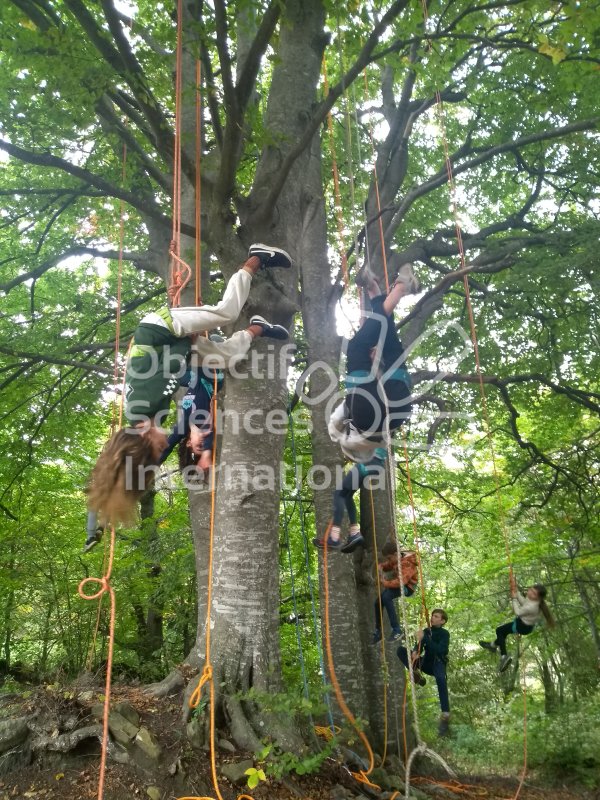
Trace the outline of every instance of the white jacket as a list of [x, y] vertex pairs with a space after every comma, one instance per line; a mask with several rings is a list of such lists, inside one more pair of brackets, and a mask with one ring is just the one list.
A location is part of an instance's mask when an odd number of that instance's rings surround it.
[[538, 600], [532, 600], [517, 592], [516, 596], [512, 598], [513, 609], [516, 615], [521, 619], [523, 623], [530, 626], [534, 626], [540, 617], [540, 604]]
[[387, 447], [389, 439], [385, 432], [381, 432], [381, 438], [376, 441], [371, 441], [360, 432], [347, 417], [344, 400], [333, 411], [329, 419], [328, 430], [331, 440], [339, 444], [345, 456], [354, 462], [365, 463], [373, 459], [376, 448]]

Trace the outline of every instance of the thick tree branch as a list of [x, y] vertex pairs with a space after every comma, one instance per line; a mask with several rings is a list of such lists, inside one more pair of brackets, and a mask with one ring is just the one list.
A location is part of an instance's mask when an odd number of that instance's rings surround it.
[[263, 15], [258, 29], [252, 42], [238, 78], [236, 89], [239, 106], [243, 113], [246, 108], [254, 89], [260, 64], [274, 31], [281, 13], [281, 3], [277, 0], [272, 0]]
[[375, 26], [354, 63], [337, 84], [331, 88], [328, 94], [317, 107], [307, 125], [304, 133], [283, 159], [278, 173], [269, 179], [269, 192], [251, 224], [257, 225], [263, 220], [267, 219], [278, 198], [292, 167], [296, 160], [305, 150], [309, 145], [313, 137], [342, 93], [356, 78], [372, 59], [373, 51], [378, 44], [380, 38], [391, 23], [408, 5], [409, 0], [396, 0]]
[[[101, 177], [87, 170], [77, 166], [61, 158], [48, 153], [35, 153], [0, 139], [0, 148], [18, 160], [38, 166], [58, 169], [74, 176], [86, 183], [103, 191], [105, 195], [123, 200], [141, 213], [170, 228], [171, 224], [170, 218], [161, 213], [157, 205], [141, 199], [138, 195], [120, 188]], [[194, 237], [194, 227], [182, 222], [181, 228], [182, 232], [190, 236]]]
[[168, 176], [157, 167], [155, 159], [144, 150], [138, 141], [128, 128], [123, 124], [115, 112], [108, 95], [104, 95], [97, 103], [96, 108], [98, 113], [117, 134], [122, 142], [126, 145], [129, 153], [134, 154], [138, 157], [144, 169], [158, 184], [165, 192], [169, 193], [172, 189], [172, 183]]
[[72, 367], [79, 370], [107, 375], [111, 375], [111, 370], [96, 365], [92, 365], [85, 362], [76, 361], [68, 359], [63, 359], [53, 355], [27, 352], [14, 350], [3, 345], [0, 345], [0, 352], [11, 357], [18, 359], [27, 359], [31, 364], [42, 362], [63, 366]]
[[[114, 250], [102, 250], [92, 247], [76, 245], [58, 254], [54, 255], [32, 270], [21, 274], [10, 280], [0, 285], [0, 291], [8, 292], [18, 285], [29, 280], [35, 280], [64, 259], [74, 256], [88, 255], [94, 257], [113, 259], [119, 259], [119, 252]], [[139, 253], [123, 253], [123, 259], [134, 262], [142, 259], [143, 254]]]
[[[174, 149], [174, 135], [146, 80], [142, 69], [132, 53], [124, 36], [120, 21], [114, 8], [107, 0], [103, 0], [103, 9], [117, 48], [114, 47], [104, 31], [98, 26], [93, 16], [81, 0], [65, 0], [65, 3], [77, 20], [93, 45], [102, 57], [129, 86], [135, 97], [155, 136], [155, 144], [166, 161], [172, 160]], [[189, 170], [190, 166], [182, 153], [182, 168]]]
[[[571, 134], [595, 129], [600, 122], [600, 115], [591, 118], [560, 127], [542, 131], [488, 148], [471, 148], [470, 152], [478, 155], [461, 164], [456, 164], [457, 159], [463, 156], [462, 148], [450, 156], [453, 167], [454, 176], [475, 168], [501, 154], [512, 150], [525, 147], [531, 144], [543, 142], [565, 137]], [[444, 165], [432, 178], [411, 190], [407, 193], [397, 209], [385, 232], [385, 237], [388, 241], [393, 235], [411, 207], [417, 199], [429, 193], [447, 183], [448, 179], [447, 169]]]
[[547, 387], [557, 394], [564, 395], [574, 402], [600, 415], [600, 401], [600, 393], [584, 390], [564, 384], [556, 383], [540, 373], [528, 373], [502, 377], [491, 375], [480, 375], [474, 374], [442, 373], [420, 370], [412, 374], [413, 382], [417, 384], [426, 381], [436, 381], [450, 384], [457, 383], [478, 384], [481, 379], [484, 383], [503, 389], [512, 384], [522, 384], [530, 382], [537, 382]]

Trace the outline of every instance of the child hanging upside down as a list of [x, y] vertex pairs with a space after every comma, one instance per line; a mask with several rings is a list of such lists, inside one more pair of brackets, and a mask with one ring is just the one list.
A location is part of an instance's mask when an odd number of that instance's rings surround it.
[[511, 583], [511, 602], [516, 615], [515, 619], [496, 628], [496, 637], [493, 642], [485, 641], [479, 641], [480, 646], [494, 653], [500, 652], [500, 660], [498, 669], [500, 673], [506, 670], [513, 660], [506, 652], [506, 637], [511, 634], [528, 635], [533, 632], [535, 626], [543, 616], [550, 627], [554, 627], [555, 622], [545, 600], [548, 591], [544, 585], [538, 583], [528, 588], [524, 597], [517, 589], [516, 582], [512, 578]]
[[[212, 463], [212, 448], [214, 436], [212, 421], [212, 400], [216, 383], [217, 392], [222, 388], [225, 373], [205, 366], [198, 371], [188, 371], [180, 380], [181, 385], [187, 386], [187, 392], [178, 404], [178, 419], [167, 439], [167, 444], [158, 461], [158, 465], [163, 464], [176, 446], [180, 444], [179, 455], [180, 469], [194, 467], [203, 480]], [[98, 524], [98, 512], [89, 510], [86, 528], [86, 538], [83, 550], [88, 553], [101, 539], [105, 528]], [[222, 336], [211, 335], [211, 341], [225, 341]]]
[[280, 340], [288, 338], [288, 332], [281, 325], [272, 325], [260, 316], [252, 316], [248, 329], [233, 334], [227, 341], [215, 342], [195, 334], [234, 323], [248, 297], [252, 277], [262, 268], [291, 266], [291, 259], [285, 251], [260, 244], [250, 246], [248, 259], [229, 281], [222, 299], [217, 305], [166, 308], [145, 315], [136, 329], [127, 365], [125, 414], [132, 427], [118, 430], [106, 444], [92, 472], [88, 492], [89, 510], [99, 512], [99, 524], [129, 522], [134, 515], [137, 501], [152, 482], [154, 475], [153, 467], [160, 463], [162, 454], [168, 445], [167, 435], [161, 426], [169, 412], [171, 398], [180, 385], [180, 377], [186, 373], [193, 344], [199, 354], [200, 361], [218, 358], [227, 366], [244, 357], [255, 337], [264, 336]]
[[[396, 329], [393, 313], [401, 298], [418, 290], [419, 285], [410, 264], [403, 264], [387, 295], [383, 294], [373, 274], [364, 266], [357, 276], [356, 283], [367, 290], [372, 310], [348, 344], [346, 371], [346, 397], [333, 411], [328, 424], [330, 439], [339, 443], [343, 453], [350, 459], [365, 466], [361, 469], [353, 468], [344, 478], [334, 497], [334, 517], [327, 541], [328, 548], [351, 552], [364, 541], [357, 523], [352, 495], [363, 484], [366, 477], [381, 469], [390, 435], [410, 416], [411, 381], [404, 363], [403, 348]], [[340, 525], [343, 514], [343, 503], [348, 511], [351, 525], [350, 536], [343, 548], [340, 539]], [[318, 547], [324, 547], [323, 537], [313, 540]]]
[[[443, 629], [449, 617], [444, 609], [438, 608], [431, 611], [430, 626], [426, 628], [418, 630], [416, 634], [417, 642], [410, 655], [413, 668], [413, 675], [415, 683], [423, 686], [427, 683], [422, 673], [428, 674], [434, 677], [436, 681], [441, 709], [441, 714], [438, 730], [440, 736], [448, 736], [449, 728], [450, 711], [446, 672], [448, 659], [450, 636], [449, 632]], [[398, 646], [397, 654], [406, 669], [409, 669], [408, 654], [406, 647]]]
[[[375, 600], [374, 608], [375, 612], [375, 630], [373, 636], [373, 644], [380, 642], [382, 638], [382, 608], [387, 611], [392, 631], [388, 641], [392, 642], [402, 638], [402, 630], [399, 623], [394, 601], [403, 593], [406, 598], [412, 596], [418, 583], [418, 571], [415, 552], [402, 550], [400, 554], [400, 566], [398, 562], [398, 549], [395, 541], [386, 541], [382, 548], [382, 555], [387, 558], [378, 564], [380, 574], [380, 581], [383, 588], [379, 598]], [[386, 578], [383, 573], [392, 573], [391, 577]]]

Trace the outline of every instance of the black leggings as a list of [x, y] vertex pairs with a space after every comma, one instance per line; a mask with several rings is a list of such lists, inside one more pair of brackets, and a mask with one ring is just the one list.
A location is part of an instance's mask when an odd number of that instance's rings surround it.
[[[348, 415], [359, 430], [365, 432], [380, 432], [385, 429], [386, 412], [389, 412], [389, 427], [393, 430], [397, 429], [410, 414], [411, 406], [407, 401], [411, 393], [408, 383], [408, 374], [404, 380], [395, 374], [395, 370], [404, 368], [402, 356], [404, 351], [395, 326], [393, 315], [387, 315], [382, 307], [387, 295], [380, 295], [371, 299], [372, 316], [367, 318], [362, 326], [349, 342], [347, 350], [347, 374], [350, 378], [357, 373], [365, 378], [348, 390], [345, 402]], [[376, 375], [378, 371], [384, 374], [384, 381], [378, 381]], [[373, 348], [377, 348], [374, 359], [370, 356]], [[391, 369], [392, 373], [386, 379], [385, 372]]]
[[496, 635], [495, 644], [499, 647], [501, 655], [507, 655], [506, 646], [506, 637], [511, 634], [529, 635], [534, 630], [534, 626], [526, 625], [518, 616], [512, 621], [496, 628]]
[[342, 523], [344, 511], [347, 511], [350, 524], [353, 525], [357, 523], [357, 512], [354, 501], [353, 496], [363, 485], [368, 476], [378, 476], [385, 467], [381, 459], [375, 458], [365, 464], [355, 465], [344, 475], [341, 486], [334, 491], [333, 506], [333, 525], [339, 527]]

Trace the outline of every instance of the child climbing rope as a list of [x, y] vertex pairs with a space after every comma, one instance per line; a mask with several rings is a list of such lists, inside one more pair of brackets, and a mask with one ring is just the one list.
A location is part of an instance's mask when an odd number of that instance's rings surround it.
[[[347, 350], [346, 397], [333, 411], [328, 424], [330, 439], [339, 443], [343, 453], [362, 466], [350, 470], [334, 493], [334, 514], [327, 541], [328, 548], [351, 552], [364, 541], [358, 525], [352, 495], [363, 485], [366, 478], [379, 472], [385, 459], [389, 433], [393, 433], [410, 414], [411, 383], [404, 363], [403, 348], [396, 329], [393, 313], [401, 298], [418, 290], [419, 285], [410, 264], [403, 264], [387, 295], [383, 294], [374, 276], [365, 265], [357, 275], [356, 284], [367, 289], [372, 309], [358, 331], [349, 342]], [[343, 547], [340, 542], [341, 526], [344, 508], [348, 511], [351, 526], [349, 538]], [[324, 547], [323, 537], [314, 540], [315, 546]]]
[[[161, 426], [169, 412], [171, 397], [180, 385], [180, 379], [186, 372], [195, 334], [235, 322], [248, 296], [252, 278], [262, 268], [291, 267], [291, 259], [285, 251], [260, 244], [250, 246], [247, 260], [229, 281], [222, 299], [217, 305], [164, 309], [145, 315], [136, 329], [127, 367], [125, 415], [132, 426], [117, 431], [106, 444], [92, 472], [88, 492], [88, 508], [99, 513], [99, 524], [130, 522], [134, 515], [137, 501], [153, 481], [155, 468], [168, 444], [167, 437]], [[203, 337], [197, 337], [194, 345], [203, 364], [208, 358], [219, 359], [226, 368], [245, 356], [254, 338], [264, 336], [280, 340], [288, 338], [288, 332], [281, 325], [273, 325], [260, 316], [253, 316], [246, 330], [238, 332], [224, 342], [215, 342]]]
[[[400, 551], [400, 564], [398, 560], [398, 549], [395, 541], [386, 541], [382, 548], [382, 554], [386, 559], [378, 564], [378, 569], [380, 573], [380, 582], [383, 588], [379, 597], [375, 601], [374, 605], [375, 617], [375, 630], [373, 636], [373, 644], [380, 642], [382, 638], [382, 607], [387, 611], [392, 631], [388, 641], [392, 642], [401, 638], [402, 634], [395, 606], [395, 600], [401, 596], [403, 590], [404, 596], [409, 597], [413, 595], [418, 582], [418, 570], [415, 551]], [[384, 573], [392, 573], [390, 577], [385, 577]]]
[[[438, 728], [438, 734], [443, 737], [449, 734], [450, 708], [446, 672], [449, 650], [450, 634], [444, 627], [448, 619], [447, 613], [444, 609], [436, 608], [431, 612], [430, 627], [418, 630], [416, 634], [417, 642], [410, 655], [413, 667], [413, 676], [416, 683], [422, 686], [427, 683], [422, 673], [428, 674], [434, 677], [436, 681], [441, 709], [441, 715]], [[398, 646], [397, 654], [406, 669], [409, 669], [408, 654], [406, 647]]]
[[498, 669], [500, 673], [506, 670], [513, 660], [507, 653], [506, 646], [506, 637], [511, 634], [528, 635], [533, 632], [535, 626], [543, 616], [550, 627], [554, 627], [554, 619], [545, 601], [547, 590], [543, 584], [537, 583], [527, 589], [525, 596], [518, 591], [516, 582], [512, 579], [511, 592], [511, 601], [515, 615], [515, 619], [496, 628], [496, 637], [493, 642], [485, 641], [479, 641], [480, 646], [494, 653], [500, 652], [500, 659]]

